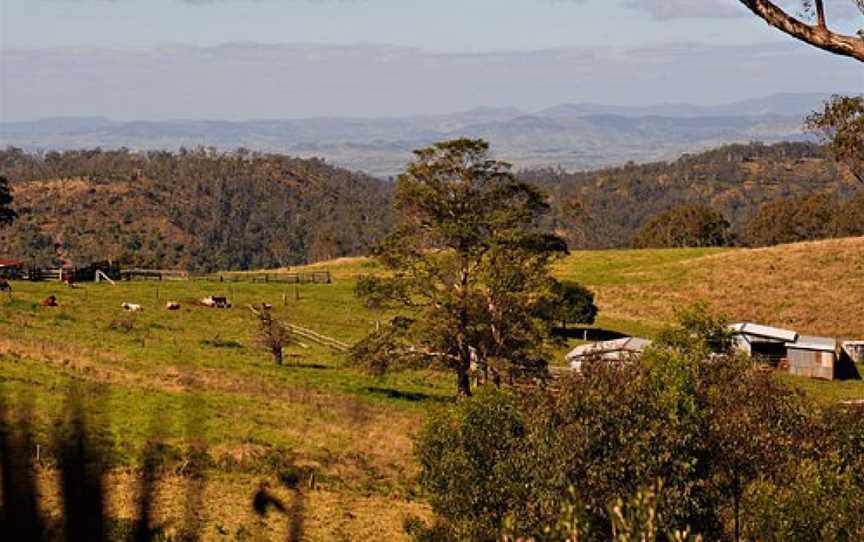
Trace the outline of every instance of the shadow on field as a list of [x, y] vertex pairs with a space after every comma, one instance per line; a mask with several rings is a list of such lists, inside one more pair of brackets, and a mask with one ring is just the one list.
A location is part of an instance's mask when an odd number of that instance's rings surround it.
[[445, 397], [431, 395], [420, 392], [410, 392], [392, 388], [372, 387], [367, 387], [366, 391], [373, 394], [383, 396], [390, 399], [402, 400], [412, 402], [437, 402], [442, 403], [451, 401]]
[[604, 341], [613, 340], [625, 337], [626, 335], [615, 331], [590, 327], [580, 327], [578, 326], [565, 328], [557, 327], [553, 329], [553, 335], [563, 338], [590, 341]]
[[[88, 397], [86, 410], [82, 392], [73, 389], [67, 396], [65, 409], [66, 417], [55, 422], [49, 446], [43, 447], [36, 444], [30, 396], [21, 394], [13, 416], [6, 398], [0, 395], [0, 475], [2, 479], [0, 502], [0, 539], [42, 542], [61, 540], [72, 541], [114, 541], [147, 542], [165, 539], [164, 529], [152, 522], [159, 476], [164, 470], [164, 449], [157, 428], [161, 426], [158, 416], [152, 419], [152, 438], [143, 452], [137, 492], [135, 520], [114, 520], [107, 514], [106, 481], [112, 458], [111, 436], [95, 421], [94, 411], [104, 415], [104, 401], [97, 395]], [[173, 540], [181, 541], [199, 540], [200, 523], [189, 515], [199, 516], [203, 491], [202, 469], [194, 466], [188, 469], [187, 504], [194, 503], [193, 507], [187, 507], [184, 527]], [[60, 514], [57, 518], [45, 516], [40, 509], [39, 475], [56, 472], [59, 482]]]
[[[56, 541], [189, 542], [201, 540], [207, 521], [204, 499], [207, 481], [207, 472], [212, 463], [201, 432], [204, 410], [191, 395], [183, 408], [186, 421], [186, 449], [179, 457], [176, 449], [167, 444], [163, 432], [166, 422], [163, 411], [156, 410], [150, 420], [149, 437], [140, 456], [134, 502], [134, 519], [114, 519], [108, 513], [107, 489], [112, 463], [116, 465], [117, 455], [110, 429], [103, 418], [110, 414], [108, 404], [99, 390], [87, 387], [86, 394], [74, 387], [67, 395], [63, 418], [51, 422], [51, 434], [45, 447], [38, 444], [32, 396], [23, 392], [16, 397], [14, 410], [0, 385], [0, 540], [43, 542]], [[267, 490], [266, 481], [254, 496], [250, 508], [263, 518], [273, 508], [284, 515], [287, 522], [289, 542], [303, 540], [305, 514], [305, 488], [302, 480], [309, 478], [309, 488], [314, 488], [314, 475], [292, 466], [281, 475], [281, 484], [293, 494], [289, 505], [285, 506]], [[156, 522], [157, 497], [162, 476], [169, 473], [184, 477], [183, 515], [173, 533]], [[44, 497], [40, 493], [40, 477], [56, 475], [59, 482], [59, 514], [47, 515]]]
[[290, 368], [306, 369], [325, 370], [332, 370], [338, 368], [334, 366], [330, 366], [318, 363], [296, 363], [290, 362], [286, 363], [285, 367]]

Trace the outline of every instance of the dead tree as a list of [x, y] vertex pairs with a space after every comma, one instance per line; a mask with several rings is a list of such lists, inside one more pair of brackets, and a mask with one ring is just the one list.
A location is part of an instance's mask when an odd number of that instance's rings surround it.
[[272, 316], [270, 308], [265, 305], [258, 307], [250, 306], [250, 308], [256, 316], [258, 320], [258, 335], [257, 339], [258, 343], [262, 348], [270, 353], [277, 365], [283, 365], [284, 358], [283, 349], [294, 342], [293, 335], [289, 328], [284, 325]]

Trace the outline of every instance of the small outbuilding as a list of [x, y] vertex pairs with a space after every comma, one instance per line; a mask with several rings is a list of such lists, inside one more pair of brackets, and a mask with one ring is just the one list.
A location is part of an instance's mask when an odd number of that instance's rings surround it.
[[794, 331], [751, 323], [746, 322], [729, 325], [738, 349], [752, 356], [759, 356], [775, 366], [779, 365], [782, 360], [787, 357], [787, 344], [796, 342], [798, 338], [798, 333]]
[[624, 337], [619, 339], [592, 343], [578, 346], [566, 355], [566, 359], [572, 370], [581, 371], [582, 363], [586, 360], [624, 361], [640, 355], [653, 341], [638, 337]]
[[15, 278], [23, 272], [24, 268], [24, 262], [17, 260], [5, 258], [0, 258], [0, 278]]
[[840, 353], [837, 340], [833, 338], [801, 335], [795, 341], [786, 344], [789, 373], [800, 376], [833, 380], [836, 376]]

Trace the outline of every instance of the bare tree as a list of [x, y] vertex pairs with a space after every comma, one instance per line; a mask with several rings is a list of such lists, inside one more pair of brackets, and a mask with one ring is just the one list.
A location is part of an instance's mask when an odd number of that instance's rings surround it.
[[[738, 0], [745, 6], [751, 10], [754, 14], [763, 19], [770, 25], [800, 40], [819, 48], [836, 54], [851, 57], [864, 63], [864, 36], [859, 30], [859, 35], [855, 36], [842, 34], [829, 29], [824, 6], [824, 0], [802, 0], [803, 11], [816, 17], [814, 22], [807, 22], [801, 17], [794, 16], [779, 6], [777, 2], [766, 0]], [[857, 5], [864, 14], [864, 0], [849, 0]]]
[[259, 328], [258, 333], [258, 343], [262, 348], [270, 353], [277, 364], [281, 366], [284, 360], [283, 349], [294, 342], [293, 335], [289, 328], [273, 317], [270, 310], [266, 305], [261, 307], [250, 307], [253, 313], [257, 316]]

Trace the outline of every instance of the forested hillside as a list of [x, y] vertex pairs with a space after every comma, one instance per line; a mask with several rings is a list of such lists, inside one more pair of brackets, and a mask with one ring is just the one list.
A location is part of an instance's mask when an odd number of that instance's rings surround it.
[[384, 181], [329, 166], [323, 162], [241, 151], [225, 154], [204, 150], [178, 152], [74, 151], [36, 155], [10, 149], [0, 152], [0, 173], [11, 180], [19, 222], [0, 233], [0, 252], [33, 260], [45, 260], [56, 256], [78, 263], [111, 258], [135, 266], [177, 267], [200, 270], [276, 267], [363, 253], [388, 229], [391, 220], [389, 201], [390, 185]]
[[[140, 153], [98, 150], [55, 152], [37, 155], [10, 148], [0, 152], [0, 174], [10, 179], [20, 220], [10, 228], [0, 231], [0, 254], [41, 262], [57, 257], [79, 263], [111, 258], [132, 266], [171, 267], [201, 270], [278, 267], [365, 253], [394, 223], [390, 205], [391, 183], [331, 166], [322, 161], [240, 151], [219, 153], [209, 150]], [[772, 145], [753, 144], [727, 146], [677, 160], [574, 173], [557, 170], [524, 170], [521, 176], [545, 189], [554, 211], [544, 219], [548, 228], [566, 237], [572, 249], [632, 246], [639, 229], [659, 213], [682, 204], [701, 204], [719, 212], [732, 224], [730, 242], [742, 244], [755, 239], [749, 222], [765, 204], [792, 197], [816, 193], [830, 194], [832, 199], [846, 200], [860, 185], [828, 156], [824, 147], [809, 143], [783, 143]], [[789, 241], [832, 236], [824, 233], [790, 237], [774, 231], [770, 239]]]
[[631, 245], [640, 227], [660, 212], [685, 204], [702, 204], [720, 212], [732, 225], [733, 240], [741, 241], [746, 223], [764, 204], [781, 199], [813, 193], [830, 193], [840, 200], [847, 198], [861, 186], [842, 166], [838, 166], [821, 146], [810, 143], [780, 143], [772, 146], [754, 143], [746, 145], [729, 145], [694, 155], [685, 155], [676, 161], [625, 165], [620, 167], [587, 172], [570, 173], [556, 170], [536, 170], [523, 172], [523, 178], [539, 185], [549, 193], [554, 210], [548, 226], [566, 235], [571, 247], [586, 248], [626, 247]]

